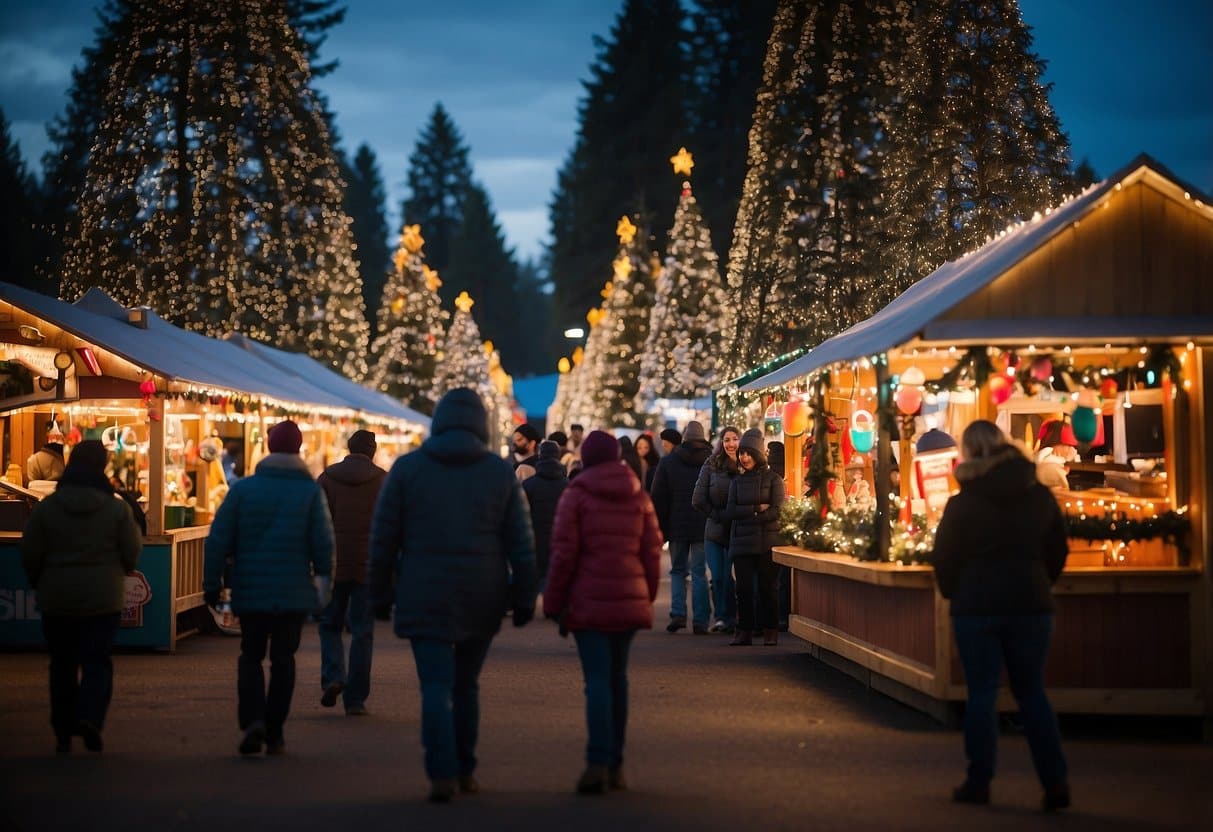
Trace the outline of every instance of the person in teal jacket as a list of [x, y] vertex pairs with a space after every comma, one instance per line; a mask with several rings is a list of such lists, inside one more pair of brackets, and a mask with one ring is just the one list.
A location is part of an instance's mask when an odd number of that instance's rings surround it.
[[[295, 657], [307, 613], [326, 604], [333, 569], [334, 535], [326, 499], [299, 454], [303, 435], [293, 421], [288, 420], [276, 424], [267, 435], [270, 454], [259, 462], [253, 475], [235, 482], [216, 513], [206, 542], [203, 587], [207, 604], [216, 605], [224, 582], [230, 587], [232, 608], [241, 623], [241, 654], [238, 661], [238, 720], [244, 735], [238, 749], [241, 754], [269, 753], [278, 755], [284, 751], [283, 725], [288, 715], [295, 682]], [[270, 677], [267, 693], [262, 664], [269, 647]]]

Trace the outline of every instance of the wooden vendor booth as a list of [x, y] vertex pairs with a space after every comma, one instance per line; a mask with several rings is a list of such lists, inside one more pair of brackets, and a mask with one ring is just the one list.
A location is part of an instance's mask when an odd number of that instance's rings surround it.
[[959, 436], [973, 419], [990, 418], [1035, 455], [1040, 481], [1051, 486], [1067, 519], [1071, 551], [1056, 591], [1056, 629], [1045, 675], [1052, 701], [1060, 712], [1213, 716], [1213, 586], [1211, 582], [1209, 500], [1213, 485], [1213, 413], [1213, 209], [1154, 160], [1141, 156], [1125, 169], [1044, 215], [1010, 228], [985, 246], [939, 268], [871, 318], [826, 341], [795, 361], [741, 387], [782, 407], [790, 494], [783, 529], [798, 545], [777, 548], [775, 560], [793, 569], [791, 632], [810, 643], [813, 654], [924, 710], [944, 718], [966, 695], [945, 601], [938, 595], [928, 561], [935, 524], [952, 492]]
[[288, 416], [299, 422], [305, 437], [304, 453], [314, 473], [345, 455], [345, 439], [362, 426], [378, 432], [384, 465], [419, 442], [430, 420], [392, 400], [357, 385], [303, 356], [304, 365], [276, 350], [239, 339], [218, 340], [172, 326], [146, 308], [128, 309], [94, 288], [73, 305], [0, 282], [0, 530], [0, 646], [40, 646], [42, 637], [36, 597], [23, 572], [18, 548], [24, 523], [34, 502], [54, 489], [54, 481], [31, 480], [26, 461], [48, 442], [58, 443], [66, 457], [81, 439], [100, 439], [109, 451], [111, 482], [144, 509], [147, 531], [137, 572], [127, 579], [127, 602], [116, 644], [172, 650], [180, 634], [178, 616], [202, 605], [203, 550], [211, 516], [226, 493], [229, 480], [249, 473], [266, 450], [265, 438], [272, 424]]

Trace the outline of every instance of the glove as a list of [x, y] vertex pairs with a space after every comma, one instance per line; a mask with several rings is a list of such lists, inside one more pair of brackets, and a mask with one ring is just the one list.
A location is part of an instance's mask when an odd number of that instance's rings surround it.
[[314, 576], [313, 583], [316, 592], [318, 608], [322, 610], [328, 606], [331, 599], [332, 591], [332, 579], [327, 576]]
[[221, 599], [221, 590], [208, 590], [204, 592], [204, 601], [207, 606], [212, 607], [218, 607]]
[[389, 602], [386, 603], [376, 604], [373, 609], [374, 619], [381, 621], [389, 621], [391, 617], [392, 604]]
[[513, 623], [515, 627], [523, 627], [533, 619], [534, 611], [534, 607], [526, 608], [515, 607], [513, 611]]

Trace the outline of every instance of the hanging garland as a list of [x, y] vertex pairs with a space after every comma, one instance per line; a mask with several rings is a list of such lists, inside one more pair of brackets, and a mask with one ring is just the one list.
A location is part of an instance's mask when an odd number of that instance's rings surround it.
[[928, 392], [936, 393], [958, 389], [963, 381], [972, 381], [977, 388], [984, 387], [990, 375], [995, 372], [988, 350], [984, 347], [970, 347], [959, 361], [938, 379], [926, 381], [923, 386]]
[[1151, 517], [1137, 519], [1128, 517], [1123, 513], [1112, 513], [1102, 516], [1066, 516], [1065, 521], [1068, 537], [1090, 541], [1113, 540], [1125, 543], [1146, 540], [1162, 539], [1167, 543], [1176, 545], [1185, 559], [1188, 552], [1187, 539], [1191, 524], [1186, 511], [1168, 511]]
[[813, 415], [813, 442], [810, 453], [809, 464], [805, 479], [809, 495], [818, 497], [824, 502], [830, 480], [836, 478], [831, 463], [829, 435], [832, 425], [830, 417], [826, 409], [825, 394], [830, 386], [830, 373], [824, 372], [815, 380], [812, 403]]

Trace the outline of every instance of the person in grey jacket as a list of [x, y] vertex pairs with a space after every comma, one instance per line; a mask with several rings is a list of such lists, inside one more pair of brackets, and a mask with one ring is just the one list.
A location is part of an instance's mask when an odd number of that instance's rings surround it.
[[[238, 661], [238, 718], [243, 737], [238, 750], [244, 755], [259, 753], [280, 754], [285, 750], [283, 727], [290, 708], [295, 682], [295, 658], [307, 613], [326, 604], [332, 575], [334, 533], [325, 497], [299, 454], [303, 436], [295, 422], [288, 419], [275, 425], [267, 435], [269, 454], [257, 464], [254, 474], [234, 483], [215, 515], [205, 547], [203, 590], [207, 605], [217, 606], [226, 570], [230, 573], [231, 605], [241, 624], [241, 654]], [[262, 665], [268, 648], [271, 667], [268, 694]]]
[[724, 517], [731, 522], [729, 552], [733, 563], [738, 609], [738, 628], [731, 645], [750, 645], [756, 622], [752, 589], [757, 575], [758, 597], [757, 623], [761, 625], [765, 645], [774, 646], [778, 640], [776, 589], [778, 573], [772, 558], [772, 548], [778, 541], [780, 507], [784, 499], [784, 482], [767, 466], [764, 439], [761, 430], [751, 429], [742, 434], [738, 455], [741, 474], [731, 483]]
[[715, 632], [733, 633], [736, 625], [736, 599], [729, 552], [729, 523], [723, 517], [732, 480], [738, 475], [737, 455], [741, 433], [735, 426], [725, 426], [721, 430], [716, 448], [701, 468], [692, 496], [692, 506], [706, 517], [704, 533], [705, 556], [711, 575], [712, 606], [715, 612], [715, 620], [710, 630]]
[[369, 587], [377, 609], [383, 611], [395, 600], [394, 630], [398, 637], [410, 639], [422, 697], [422, 736], [431, 802], [449, 802], [457, 788], [467, 794], [480, 790], [474, 776], [479, 715], [478, 676], [505, 612], [512, 609], [514, 626], [523, 627], [533, 617], [536, 594], [536, 557], [528, 506], [510, 464], [488, 450], [488, 416], [479, 395], [465, 387], [449, 391], [435, 407], [430, 436], [418, 450], [395, 461], [384, 483], [372, 523]]

